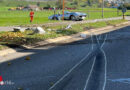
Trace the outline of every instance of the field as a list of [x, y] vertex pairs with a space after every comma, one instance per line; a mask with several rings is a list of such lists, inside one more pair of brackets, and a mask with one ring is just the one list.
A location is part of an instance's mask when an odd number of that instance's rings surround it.
[[[10, 7], [1, 7], [0, 10], [0, 26], [5, 26], [20, 25], [35, 24], [40, 24], [52, 22], [57, 22], [59, 21], [48, 20], [48, 16], [52, 15], [53, 13], [53, 11], [46, 10], [42, 11], [35, 12], [34, 22], [32, 23], [29, 22], [29, 11], [8, 11], [8, 8]], [[87, 9], [72, 10], [75, 12], [83, 12], [88, 14], [88, 18], [87, 16], [86, 20], [91, 19], [97, 19], [102, 18], [101, 15], [102, 15], [101, 10], [101, 8], [97, 8], [91, 9], [90, 10], [86, 8]], [[118, 15], [117, 13], [117, 10], [116, 9], [106, 8], [104, 10], [104, 18], [117, 17], [121, 16], [122, 14], [122, 13], [120, 10]], [[130, 15], [130, 12], [129, 12], [127, 13], [126, 14], [126, 15]]]
[[[28, 2], [23, 0], [3, 0], [5, 1], [0, 0], [0, 7], [16, 7], [20, 5], [25, 6], [30, 5], [28, 4], [35, 5], [38, 3], [36, 2], [30, 2], [32, 1]], [[55, 2], [53, 1], [50, 1], [46, 2], [40, 2], [40, 7], [43, 7], [47, 5], [48, 3], [52, 5], [50, 6], [54, 6], [55, 4]], [[37, 1], [38, 0], [36, 0], [36, 1]]]

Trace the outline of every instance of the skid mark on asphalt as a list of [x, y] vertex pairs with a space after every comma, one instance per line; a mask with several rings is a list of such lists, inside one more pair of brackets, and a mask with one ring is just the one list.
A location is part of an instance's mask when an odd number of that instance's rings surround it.
[[92, 70], [93, 71], [96, 59], [96, 57], [95, 57], [90, 71], [88, 78], [86, 81], [86, 83], [84, 89], [85, 90], [86, 90], [88, 83], [92, 74]]
[[110, 81], [114, 82], [118, 82], [123, 83], [130, 84], [130, 78], [121, 78], [117, 79], [107, 79]]
[[[77, 68], [78, 68], [82, 65], [84, 65], [82, 64], [86, 62], [84, 61], [89, 61], [87, 60], [91, 58], [89, 57], [93, 58], [91, 57], [95, 57], [94, 62], [93, 60], [92, 66], [90, 70], [89, 76], [88, 76], [87, 80], [84, 81], [86, 81], [85, 84], [84, 90], [86, 90], [87, 86], [89, 82], [90, 80], [91, 82], [90, 77], [93, 75], [91, 75], [94, 70], [92, 69], [95, 67], [95, 63], [96, 59], [98, 60], [96, 56], [97, 54], [94, 54], [99, 52], [98, 51], [101, 53], [99, 54], [98, 55], [102, 55], [100, 56], [105, 58], [102, 58], [105, 60], [102, 60], [97, 61], [97, 65], [100, 65], [99, 61], [104, 65], [99, 66], [102, 67], [98, 69], [100, 70], [99, 71], [101, 70], [101, 72], [102, 73], [98, 72], [99, 76], [100, 79], [102, 75], [104, 77], [103, 84], [100, 84], [99, 81], [100, 82], [97, 78], [97, 82], [98, 84], [99, 83], [101, 87], [102, 87], [102, 90], [105, 90], [106, 82], [106, 75], [107, 71], [106, 70], [107, 66], [107, 62], [105, 53], [102, 48], [104, 45], [107, 38], [107, 34], [106, 33], [106, 37], [101, 45], [100, 44], [100, 43], [97, 37], [96, 36], [97, 40], [97, 44], [99, 45], [96, 46], [98, 50], [95, 51], [97, 52], [93, 52], [94, 47], [93, 44], [93, 35], [91, 35], [91, 39], [92, 45], [91, 49], [93, 49], [82, 59], [81, 59], [79, 63], [78, 63], [73, 67], [62, 77], [51, 87], [47, 90], [59, 90], [59, 87], [60, 87], [61, 90], [61, 86], [59, 86], [61, 83], [63, 83], [63, 80], [65, 80], [68, 76], [69, 78], [69, 74], [70, 76], [75, 69], [76, 72]], [[68, 83], [66, 82], [65, 81], [64, 84], [64, 85]], [[105, 68], [102, 68], [103, 66]], [[95, 70], [97, 67], [96, 65], [96, 67]], [[70, 82], [72, 79], [71, 77], [71, 79]], [[93, 88], [92, 86], [91, 88]], [[101, 36], [100, 37], [101, 39]]]
[[92, 46], [91, 47], [92, 50], [82, 59], [81, 59], [79, 63], [78, 63], [73, 67], [61, 78], [51, 87], [47, 90], [52, 90], [64, 79], [71, 73], [72, 73], [72, 71], [78, 67], [85, 59], [89, 56], [93, 49], [93, 37], [91, 33]]
[[[91, 32], [91, 34], [95, 35], [96, 36], [97, 44], [99, 48], [99, 49], [101, 52], [104, 58], [104, 83], [102, 89], [103, 90], [105, 90], [107, 78], [107, 60], [106, 55], [103, 49], [104, 44], [105, 45], [107, 38], [107, 34], [103, 34], [105, 37], [102, 38], [102, 35], [98, 35], [98, 36]], [[101, 38], [102, 40], [103, 38], [103, 42], [101, 42], [100, 43], [100, 39], [102, 41]], [[86, 89], [87, 88], [83, 89], [86, 90]], [[92, 72], [91, 70], [90, 72]], [[90, 78], [90, 77], [89, 76], [89, 78]]]
[[[99, 40], [99, 38], [100, 40], [102, 36], [100, 35], [98, 38], [95, 34], [97, 42], [100, 52], [96, 57], [94, 60], [93, 65], [92, 63], [92, 68], [91, 69], [88, 77], [86, 81], [86, 83], [84, 89], [85, 90], [105, 90], [107, 77], [107, 60], [106, 55], [103, 49], [102, 49], [105, 43], [106, 43], [107, 35], [108, 34], [106, 34], [102, 44]], [[103, 79], [101, 78], [104, 77]], [[97, 84], [94, 84], [95, 83]]]
[[87, 58], [90, 54], [90, 51], [83, 59], [72, 68], [61, 78], [51, 87], [47, 90], [52, 90], [64, 79], [75, 69]]
[[[100, 47], [101, 52], [103, 53], [104, 59], [105, 62], [103, 63], [105, 64], [104, 69], [105, 70], [104, 73], [104, 80], [103, 89], [101, 90], [105, 90], [107, 78], [107, 60], [106, 55], [103, 49], [104, 44], [105, 45], [107, 39], [107, 35], [106, 33], [105, 38], [103, 42]], [[99, 40], [101, 36], [101, 34], [99, 38], [98, 39], [96, 35], [96, 39], [97, 39], [99, 46], [100, 44]]]

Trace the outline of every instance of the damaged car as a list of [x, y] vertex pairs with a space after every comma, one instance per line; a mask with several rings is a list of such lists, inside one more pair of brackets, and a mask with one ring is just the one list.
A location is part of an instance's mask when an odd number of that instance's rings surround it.
[[[73, 12], [65, 11], [64, 14], [64, 20], [69, 20], [76, 21], [80, 21], [85, 19], [87, 15], [86, 13], [77, 12]], [[48, 19], [53, 20], [61, 20], [63, 18], [63, 14], [55, 14], [51, 16], [50, 15]]]

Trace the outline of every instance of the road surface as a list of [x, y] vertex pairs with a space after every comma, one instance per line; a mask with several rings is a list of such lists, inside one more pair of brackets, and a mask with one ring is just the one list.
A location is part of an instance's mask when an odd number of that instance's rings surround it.
[[[130, 67], [130, 26], [128, 26], [118, 30], [101, 35], [96, 36], [92, 34], [93, 35], [89, 38], [82, 41], [79, 41], [65, 45], [59, 46], [55, 46], [41, 47], [34, 49], [30, 50], [26, 50], [3, 57], [1, 57], [1, 61], [6, 61], [0, 63], [0, 74], [2, 77], [5, 84], [0, 86], [0, 90], [130, 90], [130, 71], [129, 73]], [[30, 60], [25, 60], [25, 56], [30, 56]], [[7, 65], [10, 61], [11, 65]], [[9, 82], [10, 80], [10, 83], [6, 83]]]

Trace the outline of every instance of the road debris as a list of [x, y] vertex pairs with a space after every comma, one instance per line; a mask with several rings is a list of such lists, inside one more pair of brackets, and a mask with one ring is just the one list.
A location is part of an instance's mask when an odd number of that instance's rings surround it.
[[27, 29], [26, 28], [16, 27], [12, 28], [14, 29], [14, 32], [23, 32]]
[[31, 59], [30, 56], [28, 56], [24, 59], [26, 60], [30, 60]]
[[19, 90], [23, 90], [23, 88], [16, 88]]
[[46, 32], [43, 28], [39, 27], [37, 27], [34, 31], [33, 35], [34, 34], [45, 34]]
[[72, 25], [70, 24], [64, 29], [69, 30], [67, 29], [72, 29]]
[[83, 38], [87, 38], [87, 35], [82, 33], [82, 34], [79, 35]]
[[52, 31], [52, 29], [47, 29], [48, 31]]
[[49, 84], [52, 86], [55, 84], [52, 82]]
[[8, 66], [12, 65], [11, 64], [11, 62], [8, 62]]

